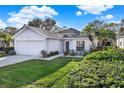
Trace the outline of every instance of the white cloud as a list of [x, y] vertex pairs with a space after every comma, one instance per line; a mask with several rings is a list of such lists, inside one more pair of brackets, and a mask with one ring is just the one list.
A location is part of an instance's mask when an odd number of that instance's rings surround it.
[[0, 19], [0, 28], [4, 28], [8, 26]]
[[119, 20], [114, 21], [116, 20], [111, 20], [113, 21], [109, 21], [109, 23], [121, 23], [121, 21]]
[[81, 16], [82, 14], [82, 12], [81, 11], [77, 11], [76, 14], [77, 16]]
[[110, 14], [109, 14], [105, 16], [102, 16], [98, 19], [105, 20], [110, 20], [114, 18], [114, 16]]
[[107, 11], [109, 9], [113, 8], [115, 6], [109, 5], [79, 5], [81, 6], [76, 6], [81, 10], [82, 10], [86, 13], [93, 14], [97, 15], [103, 12], [103, 11]]
[[109, 20], [114, 18], [113, 15], [109, 15], [111, 14], [105, 16], [105, 18]]
[[8, 20], [8, 22], [13, 24], [14, 25], [18, 27], [20, 27], [24, 24], [25, 24], [30, 20], [36, 17], [40, 18], [51, 17], [58, 15], [58, 14], [53, 8], [45, 6], [40, 7], [34, 6], [25, 6], [27, 7], [23, 7], [18, 13], [13, 12], [8, 14], [11, 16]]

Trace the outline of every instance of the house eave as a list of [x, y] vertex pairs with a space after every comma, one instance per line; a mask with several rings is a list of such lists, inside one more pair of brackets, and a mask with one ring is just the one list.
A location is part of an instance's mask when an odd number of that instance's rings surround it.
[[27, 26], [25, 27], [15, 34], [12, 38], [13, 39], [16, 37], [25, 30], [28, 29], [30, 29], [35, 32], [39, 34], [44, 36], [44, 37], [48, 38], [49, 37], [37, 31], [30, 28], [30, 27]]

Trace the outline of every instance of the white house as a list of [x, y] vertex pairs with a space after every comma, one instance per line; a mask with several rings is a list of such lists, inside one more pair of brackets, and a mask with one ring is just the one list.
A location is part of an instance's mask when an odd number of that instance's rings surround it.
[[117, 46], [120, 48], [124, 48], [124, 27], [121, 27], [117, 37]]
[[[39, 53], [43, 50], [47, 51], [48, 53], [52, 51], [59, 51], [59, 53], [60, 53], [64, 52], [62, 51], [75, 50], [77, 53], [82, 51], [84, 50], [89, 51], [92, 46], [92, 45], [89, 39], [85, 36], [81, 36], [79, 31], [76, 30], [71, 28], [69, 29], [63, 30], [65, 31], [55, 32], [49, 31], [34, 27], [28, 26], [26, 26], [17, 33], [13, 36], [14, 40], [14, 47], [17, 54], [28, 55], [34, 55], [38, 56], [42, 54]], [[94, 42], [97, 47], [97, 40], [94, 41]]]

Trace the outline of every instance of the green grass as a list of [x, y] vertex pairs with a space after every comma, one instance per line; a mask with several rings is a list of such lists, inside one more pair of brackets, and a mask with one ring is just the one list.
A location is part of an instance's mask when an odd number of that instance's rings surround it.
[[6, 67], [0, 68], [0, 87], [66, 87], [68, 73], [75, 67], [80, 63], [81, 58], [63, 57], [59, 57], [50, 61], [42, 60], [31, 60], [24, 62], [12, 65]]

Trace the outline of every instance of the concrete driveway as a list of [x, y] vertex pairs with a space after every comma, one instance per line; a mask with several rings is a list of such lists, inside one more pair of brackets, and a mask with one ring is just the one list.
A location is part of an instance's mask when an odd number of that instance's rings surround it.
[[40, 59], [47, 60], [51, 60], [57, 57], [63, 56], [63, 54], [59, 54], [51, 57], [46, 58], [42, 58], [35, 56], [19, 55], [16, 55], [3, 57], [0, 58], [0, 67], [8, 66], [9, 65], [21, 62], [28, 60], [35, 59]]
[[39, 58], [35, 56], [31, 56], [21, 55], [14, 55], [12, 56], [1, 57], [0, 60], [0, 67], [1, 67], [13, 64], [21, 62], [32, 59], [37, 59]]

